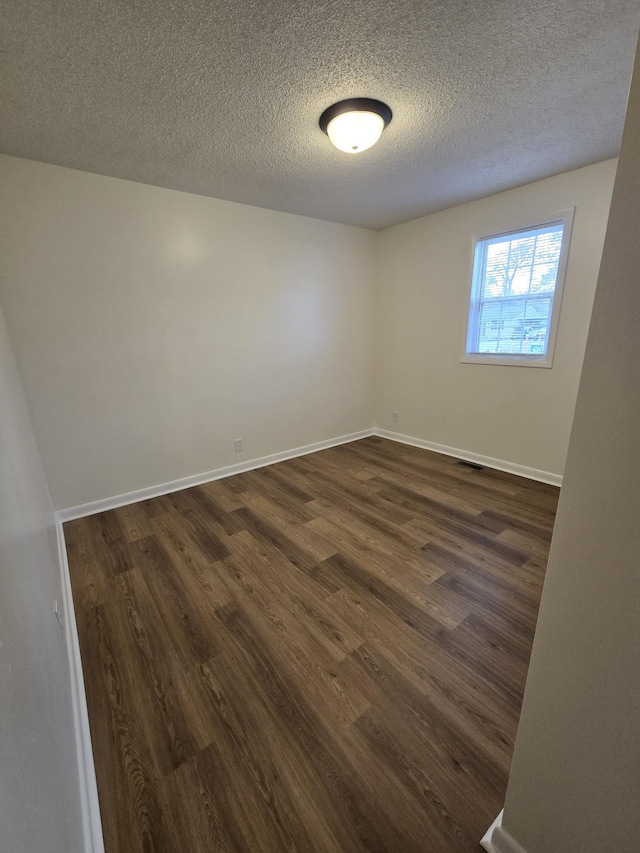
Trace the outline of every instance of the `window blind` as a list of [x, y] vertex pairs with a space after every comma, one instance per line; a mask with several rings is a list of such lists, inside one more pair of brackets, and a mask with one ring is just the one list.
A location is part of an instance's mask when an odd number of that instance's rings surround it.
[[564, 221], [557, 221], [534, 228], [490, 237], [477, 241], [475, 253], [468, 349], [470, 353], [541, 355], [546, 353], [553, 300], [563, 239]]

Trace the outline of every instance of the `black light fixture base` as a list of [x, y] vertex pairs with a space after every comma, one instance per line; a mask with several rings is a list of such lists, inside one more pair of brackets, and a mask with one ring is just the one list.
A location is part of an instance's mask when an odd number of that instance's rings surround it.
[[324, 110], [319, 119], [319, 126], [324, 133], [328, 134], [327, 128], [330, 122], [335, 118], [343, 113], [355, 111], [363, 111], [375, 113], [383, 119], [385, 128], [389, 124], [392, 118], [392, 111], [388, 105], [376, 99], [364, 98], [350, 98], [335, 103]]

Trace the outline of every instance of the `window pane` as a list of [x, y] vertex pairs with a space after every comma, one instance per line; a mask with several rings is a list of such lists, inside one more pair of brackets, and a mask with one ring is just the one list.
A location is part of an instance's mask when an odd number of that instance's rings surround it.
[[538, 238], [535, 264], [534, 262], [531, 284], [531, 292], [553, 292], [555, 287], [560, 253], [562, 242], [562, 230], [557, 230]]
[[523, 351], [535, 354], [542, 354], [546, 353], [547, 336], [550, 318], [551, 298], [527, 300], [527, 306], [525, 316], [525, 331], [527, 346]]
[[487, 238], [478, 242], [475, 256], [473, 280], [473, 293], [469, 327], [473, 332], [468, 344], [468, 352], [505, 354], [542, 355], [546, 353], [548, 334], [551, 317], [552, 297], [555, 289], [564, 228], [564, 222], [555, 222], [540, 227]]

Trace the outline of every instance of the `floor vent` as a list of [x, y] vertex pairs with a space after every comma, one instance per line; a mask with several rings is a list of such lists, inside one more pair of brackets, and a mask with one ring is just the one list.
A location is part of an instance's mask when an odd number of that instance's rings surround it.
[[470, 461], [464, 460], [458, 460], [456, 464], [476, 470], [484, 470], [484, 466]]

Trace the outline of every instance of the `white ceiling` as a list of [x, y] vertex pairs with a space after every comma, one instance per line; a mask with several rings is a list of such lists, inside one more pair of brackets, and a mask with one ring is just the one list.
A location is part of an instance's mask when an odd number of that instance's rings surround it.
[[[377, 229], [517, 185], [617, 155], [640, 16], [639, 0], [350, 0], [3, 0], [0, 16], [0, 152], [195, 193]], [[390, 104], [395, 117], [376, 147], [357, 156], [335, 151], [318, 126], [319, 114], [333, 101], [352, 96], [376, 97]]]

